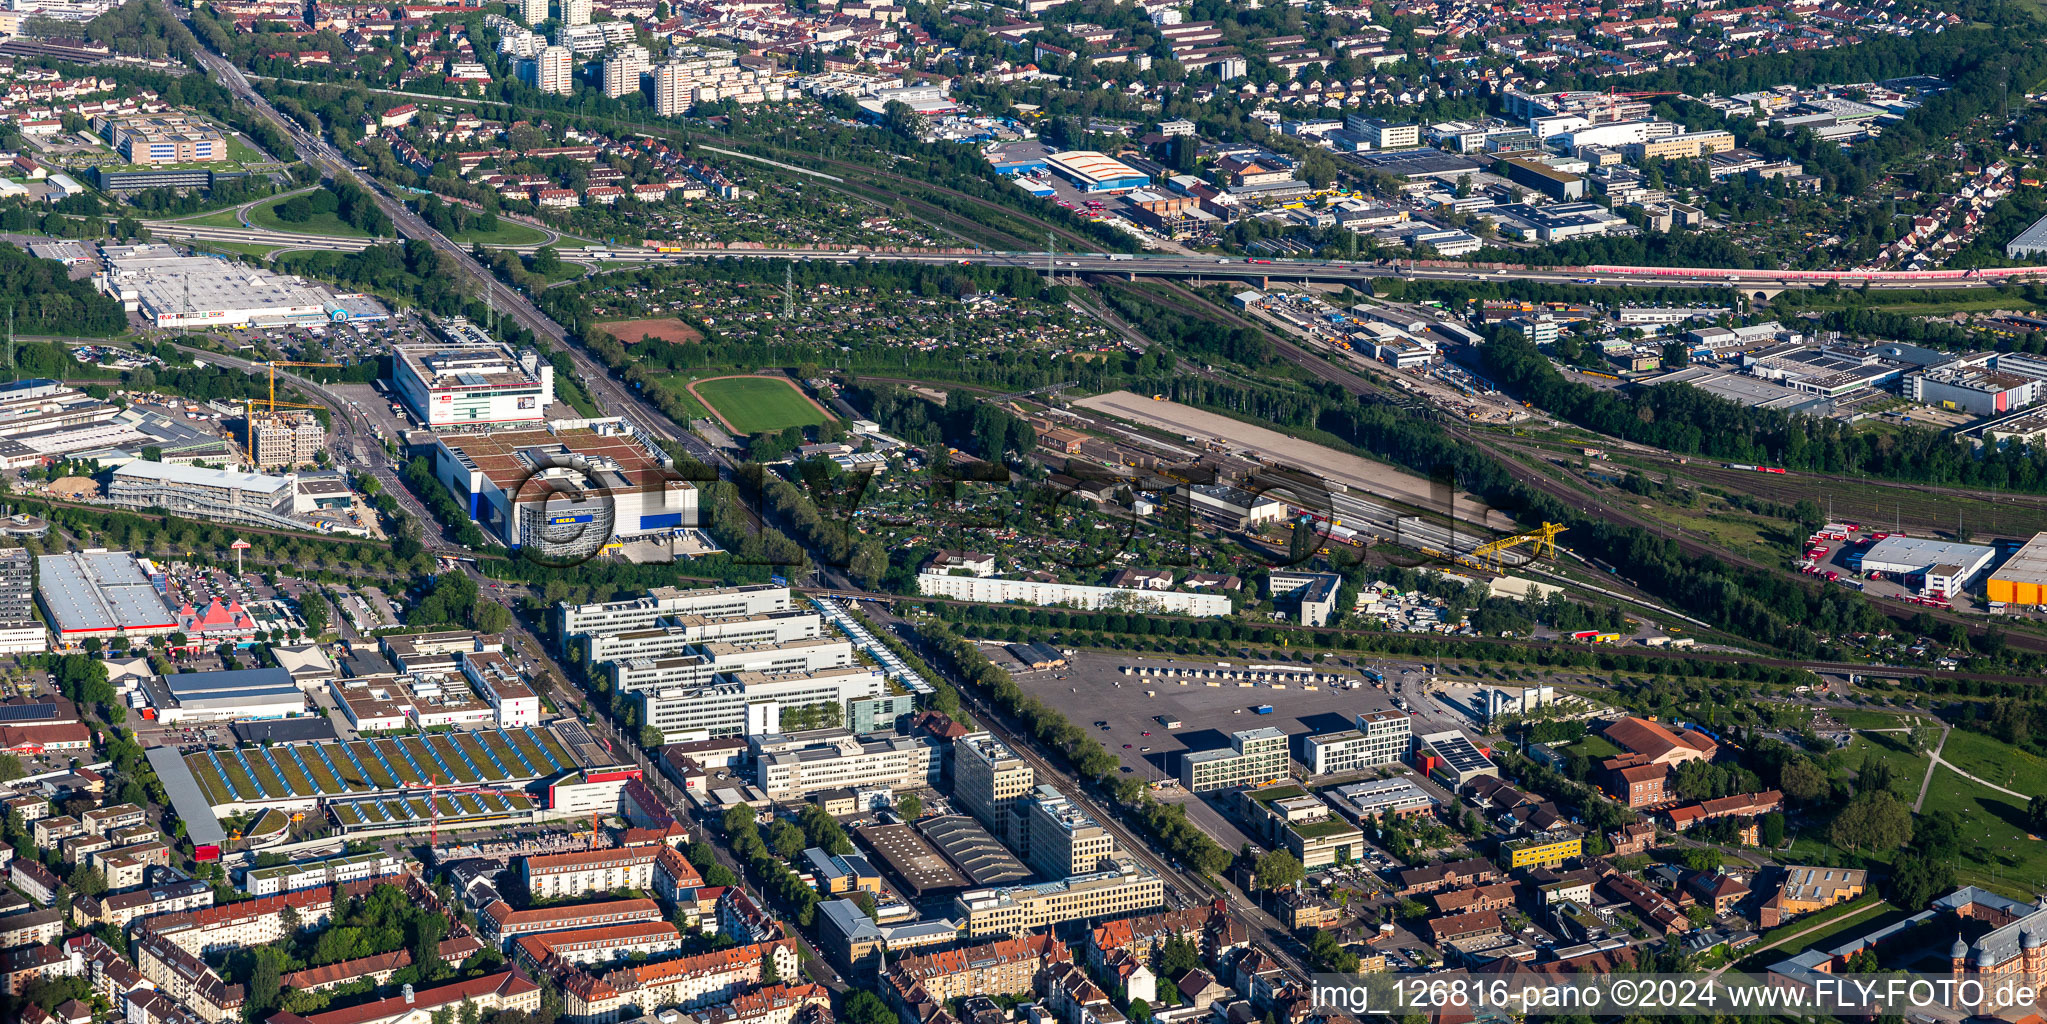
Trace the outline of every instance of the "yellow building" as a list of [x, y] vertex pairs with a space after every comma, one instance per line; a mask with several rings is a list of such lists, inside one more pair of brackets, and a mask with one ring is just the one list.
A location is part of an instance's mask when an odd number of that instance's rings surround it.
[[1579, 834], [1565, 830], [1557, 830], [1503, 843], [1501, 848], [1505, 867], [1511, 870], [1534, 867], [1555, 867], [1582, 854], [1582, 838]]

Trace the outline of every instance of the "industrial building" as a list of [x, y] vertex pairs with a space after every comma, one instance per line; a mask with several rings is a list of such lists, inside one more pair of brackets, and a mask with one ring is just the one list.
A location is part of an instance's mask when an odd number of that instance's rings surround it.
[[277, 476], [135, 460], [113, 471], [107, 494], [109, 505], [137, 509], [161, 508], [178, 515], [224, 522], [304, 530], [305, 524], [290, 519], [302, 497], [294, 474]]
[[396, 346], [393, 351], [393, 388], [420, 423], [434, 430], [465, 426], [544, 425], [548, 408], [555, 401], [554, 368], [532, 349], [517, 351], [491, 340], [463, 318], [449, 318], [440, 327], [455, 343], [431, 346]]
[[177, 673], [166, 676], [151, 676], [143, 685], [160, 723], [169, 724], [286, 718], [307, 713], [307, 697], [285, 669], [273, 668]]
[[1414, 736], [1412, 756], [1415, 767], [1456, 793], [1479, 777], [1499, 777], [1498, 769], [1484, 752], [1460, 731], [1446, 731]]
[[[433, 462], [436, 475], [479, 526], [515, 551], [529, 548], [550, 559], [584, 558], [620, 541], [665, 535], [697, 525], [698, 488], [675, 471], [673, 458], [622, 418], [558, 421], [543, 428], [472, 435], [444, 435], [438, 438]], [[552, 385], [550, 376], [544, 383], [550, 401]]]
[[2009, 241], [2005, 247], [2007, 258], [2018, 260], [2031, 259], [2047, 254], [2047, 216], [2043, 216]]
[[1188, 792], [1197, 794], [1221, 789], [1255, 786], [1289, 777], [1288, 734], [1276, 728], [1264, 727], [1232, 732], [1230, 747], [1184, 754], [1181, 761], [1181, 783]]
[[1047, 167], [1066, 178], [1087, 193], [1120, 193], [1142, 188], [1151, 183], [1149, 175], [1115, 159], [1094, 151], [1077, 150], [1050, 154], [1047, 158]]
[[1989, 602], [2010, 606], [2027, 607], [2047, 605], [2047, 532], [2036, 534], [1989, 576], [1986, 583], [1986, 594]]
[[37, 557], [38, 596], [46, 618], [61, 645], [74, 646], [91, 637], [164, 635], [178, 630], [177, 619], [151, 575], [158, 571], [129, 552], [94, 550]]
[[1850, 553], [1844, 558], [1850, 569], [1864, 573], [1877, 572], [1899, 578], [1920, 577], [1922, 592], [1947, 597], [1959, 592], [1996, 557], [1994, 547], [1893, 535], [1877, 542], [1865, 550]]
[[2016, 410], [2032, 404], [2039, 399], [2044, 381], [2034, 376], [1977, 366], [1943, 366], [1908, 375], [1904, 380], [1905, 397], [1924, 404], [1980, 416], [1997, 415]]
[[94, 282], [99, 291], [121, 301], [126, 310], [139, 313], [158, 328], [201, 327], [270, 327], [347, 321], [356, 318], [356, 302], [343, 300], [324, 288], [297, 278], [206, 256], [180, 256], [161, 246], [138, 246], [125, 255], [107, 257], [107, 270], [95, 276]]

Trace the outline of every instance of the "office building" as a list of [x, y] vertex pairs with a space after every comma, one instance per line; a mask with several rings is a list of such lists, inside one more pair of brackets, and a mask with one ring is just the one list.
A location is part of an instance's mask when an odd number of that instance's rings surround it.
[[433, 461], [436, 475], [479, 526], [515, 551], [530, 548], [546, 559], [584, 558], [618, 542], [668, 535], [697, 524], [697, 486], [676, 471], [673, 458], [624, 418], [557, 421], [542, 428], [437, 436]]
[[1114, 836], [1049, 783], [1037, 787], [1025, 805], [1026, 840], [1025, 857], [1030, 867], [1045, 879], [1060, 879], [1075, 875], [1092, 874], [1109, 866], [1117, 855]]
[[1392, 709], [1357, 714], [1357, 729], [1312, 736], [1306, 739], [1305, 759], [1310, 775], [1338, 774], [1383, 765], [1400, 763], [1408, 751], [1412, 727], [1410, 717]]
[[546, 422], [547, 408], [555, 402], [554, 367], [531, 349], [517, 351], [489, 339], [465, 320], [444, 321], [442, 330], [463, 341], [454, 344], [397, 346], [393, 351], [393, 388], [418, 421], [431, 429], [508, 424], [538, 426]]
[[557, 613], [563, 636], [572, 637], [584, 634], [611, 633], [652, 628], [665, 618], [692, 615], [713, 618], [762, 615], [792, 610], [790, 591], [786, 585], [753, 584], [733, 587], [694, 589], [655, 587], [642, 597], [578, 605], [560, 604]]
[[1163, 884], [1159, 876], [1142, 871], [1134, 862], [1124, 862], [1114, 869], [1054, 881], [964, 892], [955, 898], [953, 916], [962, 921], [962, 932], [969, 938], [1003, 934], [1016, 935], [1071, 922], [1116, 917], [1156, 907], [1163, 904]]
[[1582, 835], [1567, 826], [1531, 836], [1507, 840], [1500, 845], [1501, 863], [1509, 870], [1539, 867], [1557, 867], [1566, 861], [1580, 856], [1582, 852]]
[[[667, 685], [639, 691], [643, 721], [662, 731], [668, 742], [692, 742], [728, 736], [770, 734], [828, 725], [860, 726], [856, 731], [873, 731], [876, 719], [886, 713], [868, 702], [901, 703], [894, 698], [910, 696], [877, 670], [855, 665], [814, 671], [765, 672], [745, 671], [714, 674], [708, 682], [691, 685]], [[635, 664], [629, 661], [614, 664], [625, 669]]]
[[1420, 146], [1421, 133], [1419, 124], [1390, 122], [1383, 119], [1351, 115], [1345, 119], [1345, 130], [1359, 136], [1373, 149], [1410, 149]]
[[626, 657], [607, 662], [607, 672], [620, 693], [635, 693], [707, 685], [718, 676], [750, 672], [772, 674], [820, 672], [854, 666], [851, 642], [834, 637], [816, 636], [778, 644], [735, 644], [718, 641], [695, 644], [677, 655], [665, 658]]
[[325, 447], [326, 431], [315, 416], [303, 412], [260, 412], [249, 415], [245, 422], [245, 442], [252, 462], [258, 470], [289, 469], [315, 462], [318, 454]]
[[176, 114], [95, 118], [93, 127], [131, 165], [164, 165], [224, 161], [229, 156], [226, 140], [218, 128], [198, 119]]
[[822, 620], [815, 611], [793, 609], [749, 615], [710, 616], [683, 614], [659, 620], [649, 628], [590, 633], [584, 637], [583, 661], [594, 666], [629, 658], [660, 658], [684, 655], [701, 643], [718, 642], [741, 645], [783, 645], [822, 636]]
[[1325, 626], [1336, 613], [1336, 606], [1343, 579], [1338, 574], [1274, 570], [1268, 574], [1269, 596], [1277, 603], [1292, 604], [1300, 624], [1315, 627]]
[[986, 732], [976, 732], [953, 741], [953, 793], [956, 803], [984, 823], [995, 836], [1011, 847], [1022, 847], [1027, 833], [1019, 811], [1035, 785], [1034, 769], [1011, 749]]
[[560, 95], [571, 95], [574, 90], [574, 64], [572, 50], [562, 46], [546, 46], [534, 57], [518, 59], [515, 66], [517, 78], [523, 83], [541, 92]]
[[750, 738], [756, 769], [756, 783], [772, 800], [797, 800], [827, 790], [879, 788], [896, 789], [936, 788], [942, 763], [937, 741], [927, 736], [890, 736], [862, 739], [845, 729], [822, 729], [776, 736], [755, 735]]
[[1288, 738], [1286, 733], [1276, 728], [1264, 727], [1231, 733], [1231, 747], [1184, 754], [1181, 763], [1181, 783], [1188, 792], [1200, 793], [1229, 788], [1255, 786], [1287, 778], [1289, 774]]
[[602, 67], [602, 90], [608, 98], [616, 98], [641, 91], [641, 75], [650, 67], [648, 50], [637, 44], [628, 44], [620, 47], [604, 59]]

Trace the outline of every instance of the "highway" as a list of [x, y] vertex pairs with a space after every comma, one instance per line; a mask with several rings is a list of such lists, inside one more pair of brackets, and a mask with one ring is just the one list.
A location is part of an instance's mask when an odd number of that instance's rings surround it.
[[[282, 115], [253, 86], [231, 61], [201, 46], [194, 51], [210, 75], [292, 139], [298, 156], [336, 181], [348, 181], [370, 194], [404, 237], [421, 241], [448, 255], [465, 276], [475, 281], [497, 310], [569, 356], [582, 383], [602, 410], [631, 414], [636, 423], [658, 437], [681, 444], [698, 459], [725, 470], [730, 466], [721, 456], [615, 378], [562, 327], [535, 307], [522, 292], [502, 283], [467, 250], [438, 232], [377, 182], [362, 173], [323, 138]], [[261, 233], [291, 243], [313, 236]], [[178, 18], [177, 10], [161, 0], [169, 17]], [[238, 229], [216, 229], [230, 235], [253, 233]]]

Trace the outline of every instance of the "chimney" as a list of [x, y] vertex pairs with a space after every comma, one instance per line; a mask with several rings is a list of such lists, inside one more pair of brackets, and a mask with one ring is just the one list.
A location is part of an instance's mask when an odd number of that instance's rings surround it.
[[408, 1006], [415, 1004], [415, 994], [412, 984], [406, 983], [402, 988], [403, 999]]

